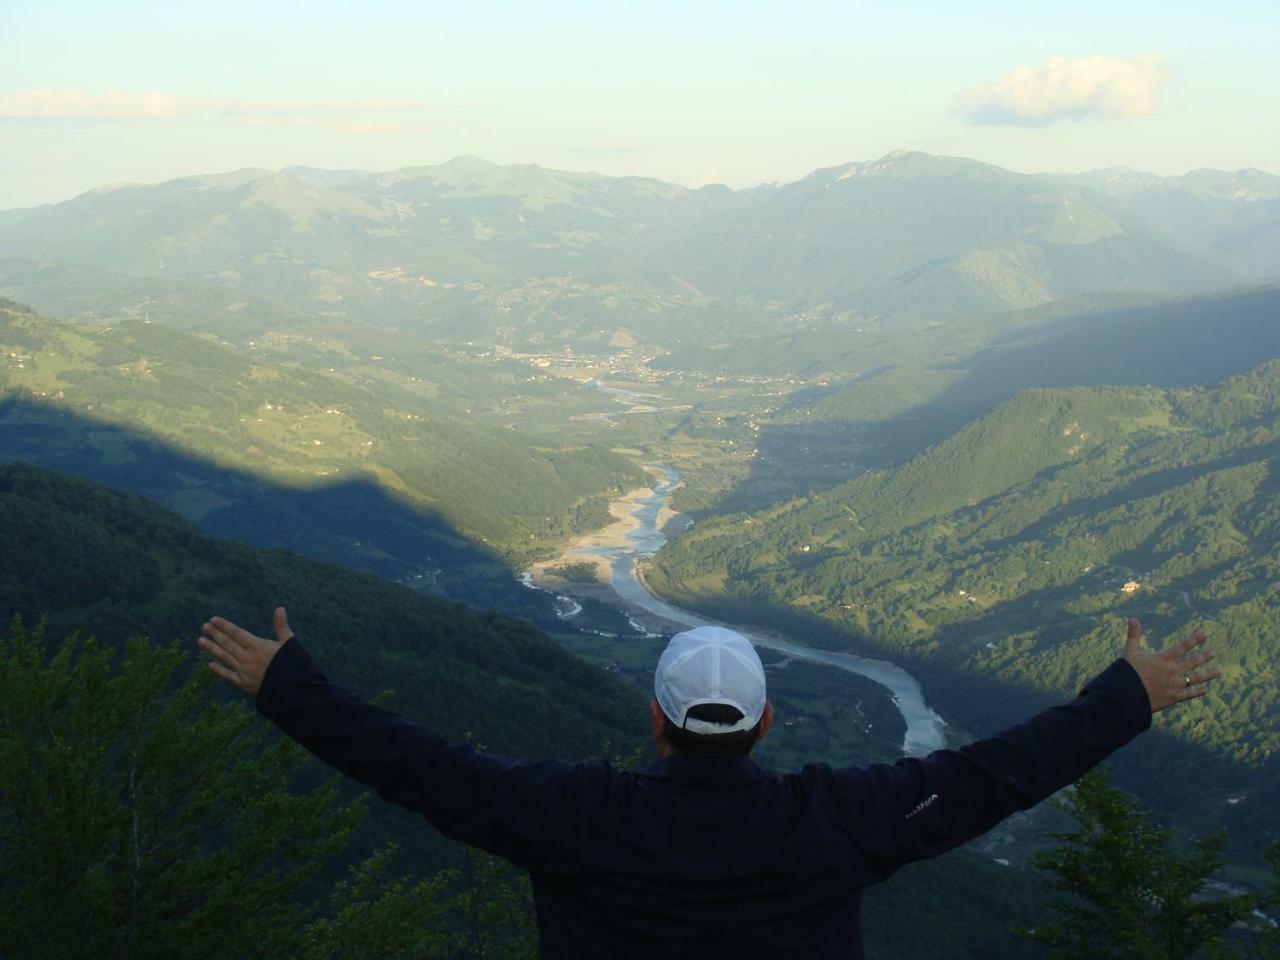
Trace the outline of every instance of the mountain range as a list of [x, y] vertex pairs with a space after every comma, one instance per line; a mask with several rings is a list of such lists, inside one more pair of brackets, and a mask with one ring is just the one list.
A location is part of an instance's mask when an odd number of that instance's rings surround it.
[[1160, 295], [1193, 293], [1278, 278], [1280, 178], [1256, 171], [1198, 171], [1176, 178], [1106, 170], [1072, 177], [1021, 174], [971, 160], [897, 151], [878, 160], [821, 169], [793, 183], [734, 191], [720, 185], [691, 189], [650, 179], [548, 170], [533, 164], [500, 166], [473, 157], [382, 173], [292, 167], [179, 178], [162, 184], [106, 186], [59, 204], [0, 212], [0, 291], [57, 316], [91, 321], [149, 315], [166, 324], [232, 330], [241, 336], [322, 319], [426, 333], [437, 339], [604, 349], [621, 330], [644, 349], [670, 349], [724, 336], [837, 327], [874, 336], [940, 324], [978, 312], [1030, 307], [1099, 291]]

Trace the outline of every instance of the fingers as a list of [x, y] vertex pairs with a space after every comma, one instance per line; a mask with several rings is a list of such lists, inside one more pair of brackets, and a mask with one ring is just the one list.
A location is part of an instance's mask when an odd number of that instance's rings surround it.
[[273, 622], [276, 639], [282, 643], [292, 638], [294, 634], [289, 626], [287, 618], [287, 610], [282, 606], [277, 608], [274, 612]]
[[1135, 618], [1131, 618], [1127, 620], [1127, 627], [1126, 642], [1124, 652], [1124, 657], [1131, 657], [1135, 656], [1139, 653], [1141, 646], [1141, 640], [1143, 633], [1140, 622]]
[[1210, 681], [1218, 679], [1221, 675], [1220, 671], [1216, 670], [1209, 670], [1185, 674], [1184, 685], [1187, 679], [1194, 688], [1195, 685], [1208, 684]]
[[1174, 695], [1175, 702], [1183, 702], [1199, 698], [1205, 695], [1208, 688], [1203, 686], [1197, 687], [1192, 686], [1181, 691]]
[[1198, 631], [1174, 646], [1160, 652], [1160, 656], [1170, 659], [1178, 659], [1206, 640], [1208, 636], [1202, 631]]
[[241, 665], [234, 652], [229, 648], [206, 637], [200, 637], [196, 640], [200, 647], [224, 663], [233, 671], [238, 669]]
[[1202, 651], [1179, 661], [1179, 666], [1185, 671], [1189, 671], [1194, 670], [1203, 664], [1214, 658], [1215, 653], [1211, 651]]
[[213, 617], [202, 626], [202, 633], [217, 644], [228, 649], [241, 649], [247, 646], [235, 630], [235, 625], [221, 618]]
[[1138, 673], [1150, 700], [1153, 714], [1180, 702], [1199, 698], [1207, 692], [1210, 685], [1222, 676], [1218, 670], [1204, 667], [1215, 655], [1213, 651], [1196, 649], [1208, 639], [1203, 631], [1197, 631], [1183, 640], [1157, 653], [1138, 652], [1137, 645], [1142, 637], [1141, 627], [1136, 620], [1130, 620], [1128, 626], [1125, 657]]
[[1210, 683], [1220, 677], [1221, 673], [1215, 669], [1193, 672], [1182, 673], [1177, 676], [1175, 688], [1169, 694], [1169, 703], [1177, 703], [1196, 699], [1205, 695], [1208, 691]]
[[276, 636], [280, 637], [280, 643], [255, 635], [222, 617], [211, 617], [202, 627], [202, 636], [197, 639], [198, 645], [216, 659], [208, 664], [209, 670], [241, 691], [253, 695], [259, 690], [267, 667], [282, 643], [294, 635], [288, 625], [286, 611], [281, 607], [274, 612], [274, 625]]
[[215, 617], [210, 620], [216, 627], [229, 636], [236, 642], [243, 646], [252, 646], [256, 641], [260, 641], [260, 638], [232, 622], [219, 617]]
[[231, 634], [220, 628], [217, 624], [226, 622], [217, 618], [203, 624], [202, 630], [204, 637], [199, 638], [198, 642], [207, 651], [225, 661], [233, 669], [240, 667], [240, 658], [248, 653], [248, 648]]
[[234, 686], [243, 691], [247, 691], [248, 687], [238, 673], [225, 667], [218, 663], [214, 662], [210, 662], [208, 666], [211, 672], [230, 683]]

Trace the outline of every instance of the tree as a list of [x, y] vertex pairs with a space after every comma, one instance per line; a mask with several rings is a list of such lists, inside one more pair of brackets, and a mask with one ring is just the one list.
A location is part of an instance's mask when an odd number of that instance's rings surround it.
[[75, 958], [200, 956], [208, 958], [293, 955], [310, 910], [290, 899], [306, 878], [342, 847], [363, 812], [363, 803], [339, 804], [334, 781], [306, 793], [289, 792], [287, 783], [306, 757], [298, 746], [269, 732], [242, 703], [224, 703], [206, 693], [210, 675], [201, 670], [180, 681], [174, 674], [190, 653], [133, 638], [121, 656], [73, 633], [50, 657], [42, 626], [28, 633], [16, 618], [7, 637], [0, 637], [0, 955]]
[[446, 872], [415, 882], [404, 879], [390, 880], [384, 875], [395, 854], [395, 845], [388, 844], [351, 870], [351, 880], [337, 883], [331, 893], [329, 915], [316, 920], [307, 930], [298, 960], [454, 960], [461, 955], [448, 920], [450, 875]]
[[1056, 922], [1025, 932], [1029, 937], [1052, 948], [1053, 958], [1108, 958], [1112, 960], [1175, 960], [1191, 956], [1207, 944], [1214, 943], [1235, 922], [1246, 915], [1254, 900], [1249, 896], [1204, 897], [1205, 884], [1221, 865], [1220, 854], [1226, 836], [1220, 833], [1194, 839], [1186, 855], [1171, 850], [1171, 832], [1150, 822], [1131, 796], [1112, 786], [1105, 771], [1100, 767], [1081, 779], [1063, 806], [1078, 822], [1078, 830], [1051, 835], [1060, 845], [1034, 855], [1035, 864], [1052, 875], [1051, 886], [1067, 897], [1055, 906]]
[[1211, 955], [1213, 960], [1276, 960], [1280, 955], [1280, 927], [1273, 915], [1280, 907], [1280, 838], [1270, 843], [1263, 854], [1272, 869], [1271, 888], [1258, 894], [1253, 904], [1257, 907], [1245, 921], [1253, 936], [1241, 938]]
[[[1260, 906], [1271, 911], [1280, 910], [1280, 838], [1268, 845], [1265, 856], [1272, 869], [1272, 887], [1261, 899]], [[1269, 918], [1263, 921], [1263, 932], [1260, 938], [1262, 949], [1266, 951], [1273, 957], [1280, 956], [1280, 927], [1275, 920]]]
[[527, 874], [515, 870], [502, 859], [468, 846], [462, 874], [463, 885], [454, 902], [455, 908], [461, 911], [465, 928], [463, 956], [471, 960], [534, 960], [537, 954], [537, 940], [531, 887]]

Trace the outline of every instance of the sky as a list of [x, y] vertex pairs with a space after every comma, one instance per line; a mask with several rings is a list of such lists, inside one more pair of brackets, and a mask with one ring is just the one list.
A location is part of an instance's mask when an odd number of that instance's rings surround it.
[[291, 165], [378, 170], [437, 163], [465, 153], [500, 162], [653, 177], [693, 186], [716, 182], [738, 187], [799, 178], [812, 170], [907, 149], [974, 158], [1024, 172], [1062, 172], [1120, 166], [1173, 175], [1201, 167], [1280, 171], [1280, 4], [1273, 2], [988, 3], [738, 2], [429, 2], [102, 2], [0, 0], [0, 209], [56, 202], [106, 183], [158, 181], [188, 174]]

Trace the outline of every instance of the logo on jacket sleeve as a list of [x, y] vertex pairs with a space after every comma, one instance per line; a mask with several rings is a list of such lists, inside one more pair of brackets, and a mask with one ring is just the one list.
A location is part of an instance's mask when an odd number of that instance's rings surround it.
[[938, 799], [938, 795], [934, 793], [918, 804], [909, 812], [905, 815], [904, 819], [909, 819], [929, 807], [932, 803]]

